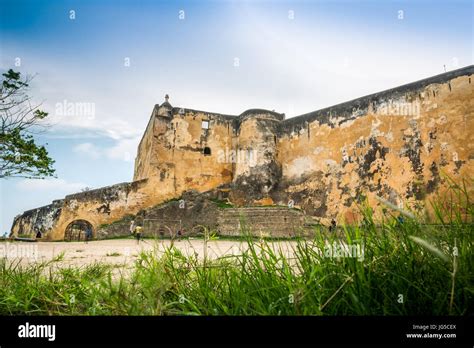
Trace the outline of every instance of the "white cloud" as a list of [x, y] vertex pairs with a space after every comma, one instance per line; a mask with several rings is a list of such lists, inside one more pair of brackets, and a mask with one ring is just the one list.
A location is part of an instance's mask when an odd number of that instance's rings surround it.
[[115, 145], [109, 148], [105, 149], [104, 153], [108, 158], [113, 159], [122, 160], [128, 162], [133, 161], [136, 155], [137, 147], [140, 140], [140, 137], [119, 140]]
[[[48, 136], [53, 137], [71, 138], [84, 137], [85, 135], [91, 137], [105, 137], [117, 140], [125, 138], [135, 137], [142, 133], [143, 129], [136, 125], [132, 125], [131, 122], [121, 119], [107, 119], [105, 115], [100, 119], [83, 116], [71, 116], [55, 115], [53, 112], [48, 118], [48, 122], [53, 126], [48, 129], [49, 133]], [[49, 109], [45, 102], [45, 109]], [[126, 118], [125, 114], [122, 118]], [[143, 120], [147, 118], [144, 116]], [[145, 112], [143, 115], [147, 115]]]
[[[101, 84], [85, 83], [84, 75], [96, 75], [94, 65], [88, 66], [81, 65], [77, 66], [72, 65], [68, 62], [51, 61], [47, 56], [35, 56], [33, 52], [28, 52], [24, 55], [35, 57], [31, 60], [26, 73], [32, 71], [38, 73], [30, 85], [30, 93], [35, 105], [39, 104], [41, 109], [50, 113], [43, 123], [49, 126], [43, 136], [46, 137], [66, 139], [85, 138], [105, 138], [117, 140], [140, 136], [145, 128], [155, 103], [163, 101], [136, 89], [124, 88], [123, 84], [114, 82], [113, 76], [118, 76], [114, 69], [102, 71]], [[142, 81], [144, 91], [155, 91], [151, 80]], [[7, 65], [3, 62], [14, 60], [14, 56], [3, 56], [0, 60], [0, 66]], [[128, 77], [128, 86], [139, 83], [139, 77]], [[11, 45], [10, 49], [14, 51], [20, 48]]]
[[73, 148], [73, 152], [87, 156], [93, 159], [108, 158], [108, 159], [126, 161], [124, 162], [129, 162], [133, 161], [136, 155], [137, 147], [140, 140], [138, 136], [133, 138], [129, 138], [117, 140], [113, 146], [102, 148], [95, 145], [89, 142], [79, 144]]
[[101, 151], [98, 147], [91, 143], [87, 142], [88, 143], [82, 143], [74, 147], [73, 150], [76, 153], [82, 154], [92, 158], [97, 159], [101, 157]]
[[22, 191], [32, 192], [35, 191], [55, 191], [59, 196], [61, 192], [62, 193], [66, 194], [75, 192], [79, 191], [83, 188], [87, 187], [89, 185], [82, 183], [74, 183], [68, 182], [63, 179], [23, 179], [16, 184], [17, 188]]

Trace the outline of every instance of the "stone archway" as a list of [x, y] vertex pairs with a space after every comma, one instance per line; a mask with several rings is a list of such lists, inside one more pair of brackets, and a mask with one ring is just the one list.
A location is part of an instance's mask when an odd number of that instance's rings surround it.
[[64, 239], [66, 241], [85, 241], [86, 239], [86, 231], [89, 227], [93, 232], [93, 227], [91, 223], [85, 220], [79, 219], [80, 220], [75, 220], [70, 223], [69, 224], [66, 228], [65, 230]]

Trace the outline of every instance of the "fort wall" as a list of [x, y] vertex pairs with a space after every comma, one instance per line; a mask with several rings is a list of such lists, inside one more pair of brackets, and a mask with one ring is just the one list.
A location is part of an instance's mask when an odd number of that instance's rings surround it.
[[357, 216], [357, 204], [367, 197], [371, 206], [379, 205], [374, 195], [382, 197], [397, 205], [414, 208], [419, 204], [426, 207], [428, 201], [447, 187], [446, 175], [458, 182], [471, 176], [474, 171], [473, 155], [474, 105], [474, 86], [471, 77], [473, 71], [472, 67], [466, 70], [442, 75], [369, 96], [285, 121], [282, 125], [278, 146], [279, 160], [282, 164], [282, 182], [278, 201], [292, 200], [309, 214], [319, 217], [352, 220]]
[[[379, 204], [375, 197], [379, 196], [399, 206], [414, 209], [430, 208], [428, 202], [448, 187], [447, 175], [456, 182], [471, 178], [474, 171], [474, 82], [472, 78], [474, 65], [289, 119], [273, 111], [253, 109], [236, 116], [172, 107], [167, 98], [163, 104], [155, 106], [139, 146], [135, 164], [134, 181], [67, 196], [47, 206], [27, 211], [15, 218], [11, 234], [34, 236], [39, 229], [46, 239], [59, 240], [64, 238], [66, 230], [74, 220], [83, 219], [91, 224], [96, 235], [100, 229], [103, 237], [108, 232], [100, 227], [112, 223], [130, 215], [145, 217], [141, 212], [169, 200], [179, 198], [188, 191], [225, 193], [225, 197], [236, 207], [248, 207], [260, 205], [296, 207], [306, 216], [327, 223], [332, 217], [340, 221], [354, 222], [360, 219], [358, 205], [367, 199], [373, 208]], [[204, 210], [199, 212], [200, 219], [206, 221], [217, 216], [215, 212], [206, 219]], [[229, 212], [226, 218], [219, 218], [229, 227]], [[195, 223], [188, 215], [188, 223]]]

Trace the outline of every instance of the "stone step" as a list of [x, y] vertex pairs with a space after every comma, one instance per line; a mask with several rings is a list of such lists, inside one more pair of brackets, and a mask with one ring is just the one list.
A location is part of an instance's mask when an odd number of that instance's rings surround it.
[[304, 227], [305, 223], [305, 216], [302, 212], [284, 207], [247, 207], [245, 208], [228, 208], [220, 210], [217, 219], [217, 223], [219, 232], [224, 235], [240, 235], [242, 228], [252, 234], [258, 236], [262, 234], [277, 237], [285, 237], [298, 235], [305, 231]]

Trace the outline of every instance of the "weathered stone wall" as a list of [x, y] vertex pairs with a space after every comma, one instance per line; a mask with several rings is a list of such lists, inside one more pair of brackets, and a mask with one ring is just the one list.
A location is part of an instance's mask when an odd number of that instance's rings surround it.
[[285, 121], [282, 125], [279, 141], [279, 159], [283, 167], [283, 178], [280, 187], [274, 196], [281, 201], [292, 200], [309, 214], [319, 217], [357, 219], [357, 202], [367, 196], [372, 207], [379, 203], [373, 197], [378, 195], [398, 205], [414, 207], [417, 202], [421, 206], [441, 190], [446, 182], [443, 173], [458, 182], [473, 175], [474, 85], [470, 79], [474, 68], [451, 74], [446, 74], [322, 110]]
[[14, 231], [16, 236], [35, 237], [38, 232], [42, 235], [48, 232], [56, 225], [61, 213], [63, 205], [63, 200], [55, 200], [52, 204], [26, 211], [22, 214], [15, 217], [13, 224], [12, 231]]
[[276, 188], [281, 178], [281, 163], [277, 158], [277, 146], [278, 130], [284, 115], [272, 113], [264, 110], [251, 110], [242, 115], [237, 137], [236, 152], [240, 155], [236, 161], [234, 173], [232, 200], [238, 203], [245, 201], [252, 200], [256, 202], [262, 202], [261, 198], [268, 197], [268, 193]]
[[236, 236], [245, 233], [258, 237], [289, 237], [309, 235], [313, 232], [303, 212], [285, 207], [246, 207], [242, 208], [228, 207], [220, 207], [216, 200], [218, 192], [214, 190], [202, 194], [196, 191], [185, 192], [181, 198], [139, 211], [136, 215], [127, 217], [108, 225], [99, 226], [97, 235], [99, 239], [129, 235], [129, 228], [131, 220], [144, 226], [143, 235], [156, 238], [176, 236], [178, 230], [185, 236], [192, 236], [201, 235], [206, 227], [210, 232], [225, 236]]
[[285, 237], [308, 236], [312, 232], [311, 228], [305, 226], [305, 217], [303, 213], [299, 211], [285, 207], [247, 207], [245, 208], [233, 208], [221, 209], [217, 218], [217, 230], [220, 235], [227, 236], [238, 236], [245, 233], [258, 237]]
[[159, 136], [159, 133], [156, 128], [155, 121], [155, 116], [157, 113], [158, 105], [155, 105], [153, 111], [146, 128], [143, 136], [139, 144], [137, 151], [137, 155], [135, 160], [134, 177], [134, 181], [144, 179], [155, 176], [150, 171], [152, 167], [150, 164], [155, 160], [152, 156], [153, 151], [154, 139], [154, 135]]
[[[42, 231], [47, 239], [63, 239], [66, 227], [74, 220], [83, 219], [92, 223], [96, 237], [118, 236], [128, 222], [123, 218], [182, 195], [186, 191], [208, 192], [218, 188], [236, 206], [275, 205], [293, 205], [301, 209], [305, 215], [326, 223], [332, 218], [351, 222], [358, 220], [358, 203], [367, 198], [372, 206], [377, 205], [376, 194], [400, 206], [423, 206], [446, 187], [445, 173], [457, 182], [471, 177], [474, 170], [474, 84], [471, 80], [474, 65], [286, 120], [283, 115], [271, 111], [254, 109], [235, 116], [172, 107], [168, 102], [155, 106], [139, 146], [135, 165], [134, 182], [117, 185], [68, 196], [48, 206], [28, 211], [14, 220], [12, 235], [25, 234], [33, 236], [37, 230]], [[215, 227], [218, 219], [225, 225], [225, 219], [211, 208], [199, 209], [199, 204], [193, 209], [172, 211], [170, 206], [147, 214], [161, 220], [178, 214], [191, 225], [202, 222]], [[268, 215], [253, 219], [250, 212], [250, 219], [257, 227], [258, 219], [273, 219]], [[100, 227], [115, 222], [121, 224], [108, 229]], [[274, 220], [283, 223], [275, 211]]]
[[[169, 198], [176, 197], [186, 190], [194, 189], [204, 191], [232, 181], [232, 164], [219, 156], [219, 150], [232, 149], [235, 136], [234, 121], [233, 117], [180, 108], [168, 108], [168, 114], [158, 112], [154, 113], [140, 145], [136, 163], [135, 179], [146, 177], [155, 179], [161, 191], [167, 193]], [[208, 128], [203, 128], [203, 121], [207, 122]], [[205, 151], [210, 150], [210, 155]]]
[[12, 235], [23, 235], [31, 237], [35, 237], [37, 230], [42, 231], [44, 240], [54, 240], [63, 239], [66, 228], [72, 222], [76, 220], [85, 220], [91, 223], [95, 234], [98, 226], [112, 222], [117, 220], [128, 214], [135, 214], [144, 206], [148, 206], [154, 204], [153, 200], [146, 190], [147, 179], [135, 182], [119, 184], [98, 189], [74, 194], [66, 196], [63, 200], [59, 200], [48, 206], [28, 211], [16, 218], [12, 227]]

